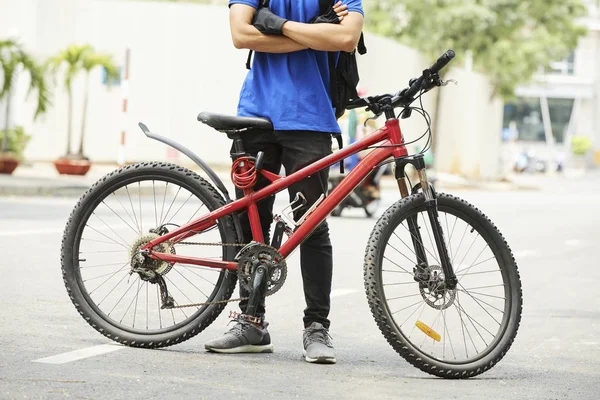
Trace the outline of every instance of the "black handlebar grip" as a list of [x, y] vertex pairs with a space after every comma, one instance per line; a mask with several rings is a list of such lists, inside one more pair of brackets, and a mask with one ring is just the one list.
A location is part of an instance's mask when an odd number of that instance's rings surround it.
[[432, 73], [436, 73], [438, 72], [448, 64], [455, 56], [455, 52], [453, 50], [449, 50], [441, 56], [430, 68], [430, 69]]

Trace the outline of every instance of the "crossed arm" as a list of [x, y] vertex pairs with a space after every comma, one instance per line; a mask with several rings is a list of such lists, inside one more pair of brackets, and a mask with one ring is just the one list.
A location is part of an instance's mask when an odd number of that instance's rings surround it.
[[249, 49], [261, 52], [274, 53], [285, 53], [309, 49], [324, 51], [352, 51], [357, 45], [363, 25], [363, 18], [362, 14], [355, 12], [348, 13], [347, 10], [340, 18], [340, 24], [307, 24], [291, 21], [286, 22], [283, 26], [283, 32], [284, 36], [266, 35], [257, 30], [251, 23], [256, 9], [243, 4], [233, 4], [230, 8], [230, 24], [233, 43], [237, 49]]

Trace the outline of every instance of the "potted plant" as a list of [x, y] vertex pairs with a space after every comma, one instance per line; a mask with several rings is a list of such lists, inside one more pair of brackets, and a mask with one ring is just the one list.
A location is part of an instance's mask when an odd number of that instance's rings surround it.
[[16, 40], [0, 40], [0, 68], [2, 72], [2, 86], [0, 90], [0, 103], [3, 99], [5, 103], [5, 118], [4, 129], [0, 131], [1, 144], [0, 151], [0, 173], [6, 173], [11, 174], [18, 166], [22, 158], [23, 151], [29, 139], [21, 127], [10, 129], [11, 94], [16, 84], [18, 72], [27, 72], [30, 76], [30, 82], [29, 93], [35, 90], [37, 94], [37, 105], [34, 119], [46, 111], [50, 103], [48, 98], [49, 94], [44, 76], [44, 69], [35, 62], [31, 56], [24, 51], [22, 47]]
[[574, 156], [573, 160], [576, 168], [581, 169], [585, 169], [585, 158], [588, 152], [592, 148], [592, 143], [591, 139], [587, 136], [581, 135], [576, 135], [571, 138], [571, 151]]
[[[65, 155], [53, 163], [60, 174], [85, 175], [91, 167], [91, 163], [84, 153], [85, 134], [89, 93], [89, 77], [92, 70], [97, 67], [103, 67], [106, 72], [107, 84], [119, 78], [119, 72], [110, 55], [96, 52], [91, 45], [70, 45], [48, 61], [49, 65], [55, 75], [60, 69], [64, 69], [64, 86], [68, 96], [68, 111], [67, 146]], [[72, 153], [73, 95], [72, 84], [74, 79], [82, 70], [85, 74], [85, 81], [82, 116], [78, 152]]]

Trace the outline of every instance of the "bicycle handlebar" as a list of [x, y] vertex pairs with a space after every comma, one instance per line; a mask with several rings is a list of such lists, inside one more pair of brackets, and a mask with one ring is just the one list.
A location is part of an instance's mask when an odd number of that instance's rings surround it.
[[403, 105], [407, 105], [411, 103], [415, 95], [422, 89], [430, 89], [435, 86], [439, 86], [441, 81], [437, 75], [455, 56], [454, 50], [448, 50], [430, 67], [424, 70], [422, 75], [418, 78], [411, 81], [410, 86], [406, 88], [394, 95], [387, 95], [356, 99], [351, 101], [345, 108], [349, 110], [358, 108], [369, 107], [369, 109], [377, 114], [379, 113], [377, 103], [384, 98], [391, 99], [391, 104], [394, 108]]

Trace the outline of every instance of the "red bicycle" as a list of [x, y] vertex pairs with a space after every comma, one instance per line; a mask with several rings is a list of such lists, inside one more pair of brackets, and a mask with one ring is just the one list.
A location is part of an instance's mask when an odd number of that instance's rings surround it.
[[[259, 297], [273, 295], [284, 283], [287, 273], [286, 259], [355, 187], [377, 167], [387, 162], [395, 162], [395, 175], [402, 198], [385, 211], [374, 227], [366, 249], [364, 261], [364, 283], [371, 311], [385, 338], [404, 359], [425, 372], [447, 378], [463, 378], [478, 375], [495, 365], [506, 354], [516, 335], [522, 311], [521, 285], [516, 263], [505, 240], [490, 220], [475, 207], [453, 196], [436, 192], [428, 181], [422, 154], [408, 154], [395, 110], [402, 107], [402, 118], [414, 111], [427, 115], [423, 108], [410, 105], [424, 93], [443, 84], [438, 73], [455, 56], [451, 49], [397, 94], [353, 100], [347, 108], [368, 107], [376, 116], [385, 115], [386, 122], [383, 128], [357, 142], [286, 177], [262, 170], [263, 153], [252, 156], [245, 153], [240, 136], [258, 129], [273, 129], [268, 119], [235, 117], [201, 113], [199, 119], [234, 140], [232, 182], [244, 191], [245, 197], [233, 201], [217, 175], [195, 154], [179, 144], [149, 131], [144, 124], [139, 125], [147, 136], [173, 146], [194, 160], [207, 174], [214, 185], [186, 168], [157, 161], [126, 166], [102, 178], [82, 196], [67, 222], [61, 250], [62, 271], [67, 290], [77, 310], [91, 326], [110, 339], [129, 346], [151, 348], [169, 346], [190, 339], [212, 323], [231, 299], [237, 281], [249, 291], [247, 315], [251, 318]], [[263, 200], [363, 149], [376, 147], [327, 196], [320, 199], [298, 220], [294, 220], [289, 210], [277, 216], [273, 242], [265, 245], [256, 204]], [[240, 214], [247, 211], [253, 235], [252, 243], [241, 243]], [[419, 183], [410, 188], [404, 170], [409, 163], [418, 170]], [[252, 189], [260, 173], [272, 183], [258, 192]], [[289, 205], [292, 210], [304, 202], [301, 194]]]

